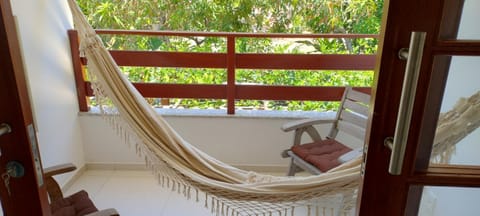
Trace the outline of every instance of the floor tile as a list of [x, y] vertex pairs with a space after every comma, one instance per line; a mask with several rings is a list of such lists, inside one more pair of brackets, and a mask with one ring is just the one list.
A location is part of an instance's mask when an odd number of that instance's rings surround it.
[[161, 187], [153, 176], [145, 176], [141, 177], [131, 176], [114, 176], [109, 181], [95, 198], [95, 201], [99, 207], [108, 208], [114, 207], [124, 215], [142, 215], [146, 216], [161, 215], [166, 202], [169, 198], [171, 192]]
[[166, 204], [166, 208], [164, 209], [163, 216], [178, 215], [202, 216], [209, 216], [213, 215], [209, 209], [205, 208], [204, 201], [201, 197], [197, 203], [194, 196], [189, 200], [181, 194], [175, 193], [175, 192], [170, 194], [170, 196]]
[[92, 175], [84, 174], [78, 178], [64, 193], [64, 196], [67, 196], [77, 192], [81, 190], [84, 190], [88, 192], [90, 196], [94, 196], [100, 192], [105, 184], [107, 183], [110, 177], [110, 175], [106, 174], [102, 176], [103, 175]]

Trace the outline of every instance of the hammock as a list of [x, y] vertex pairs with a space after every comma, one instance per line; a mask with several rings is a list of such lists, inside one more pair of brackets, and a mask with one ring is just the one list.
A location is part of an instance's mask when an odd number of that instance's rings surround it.
[[318, 215], [333, 214], [333, 208], [338, 208], [337, 213], [350, 214], [356, 199], [356, 190], [359, 186], [361, 158], [355, 159], [329, 171], [321, 175], [302, 177], [282, 177], [265, 175], [253, 172], [241, 170], [221, 162], [201, 151], [180, 137], [175, 131], [144, 99], [122, 73], [94, 30], [89, 24], [74, 0], [68, 0], [80, 41], [80, 54], [88, 58], [88, 70], [99, 109], [107, 121], [111, 123], [125, 142], [134, 143], [138, 154], [144, 156], [147, 166], [152, 169], [160, 184], [171, 189], [183, 194], [187, 199], [193, 199], [198, 202], [202, 200], [207, 208], [217, 215], [291, 215], [295, 214], [295, 207], [306, 207], [307, 215]]

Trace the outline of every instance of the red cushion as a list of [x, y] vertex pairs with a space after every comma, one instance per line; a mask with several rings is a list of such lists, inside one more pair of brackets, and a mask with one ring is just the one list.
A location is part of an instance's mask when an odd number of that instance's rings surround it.
[[68, 197], [61, 199], [55, 201], [50, 204], [51, 211], [53, 216], [81, 216], [98, 211], [98, 210], [88, 196], [88, 192], [82, 190]]
[[310, 163], [319, 169], [320, 171], [325, 172], [341, 164], [337, 159], [344, 154], [352, 150], [352, 149], [333, 139], [326, 139], [324, 140], [312, 143], [300, 145], [295, 146], [291, 148], [292, 152], [304, 160]]

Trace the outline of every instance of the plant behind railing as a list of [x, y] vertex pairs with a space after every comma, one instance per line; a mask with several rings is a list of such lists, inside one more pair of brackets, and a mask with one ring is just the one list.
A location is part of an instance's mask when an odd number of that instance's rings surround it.
[[[319, 1], [301, 1], [282, 2], [267, 0], [252, 0], [220, 2], [203, 0], [185, 2], [179, 1], [152, 1], [140, 0], [124, 1], [116, 0], [102, 1], [80, 0], [78, 1], [94, 27], [101, 28], [142, 29], [178, 29], [206, 31], [287, 32], [293, 33], [306, 31], [348, 33], [356, 32], [367, 33], [377, 33], [381, 14], [382, 1], [368, 0], [361, 3], [354, 1], [325, 2]], [[376, 52], [377, 42], [376, 38], [301, 38], [237, 37], [235, 41], [235, 53], [276, 53], [353, 54], [372, 54]], [[234, 81], [240, 84], [301, 86], [370, 86], [372, 81], [372, 71], [324, 70], [316, 70], [236, 69]], [[227, 53], [226, 37], [209, 37], [202, 35], [172, 36], [102, 35], [107, 47], [113, 50], [145, 50], [154, 51]], [[227, 82], [227, 71], [223, 69], [202, 68], [136, 67], [122, 67], [132, 82], [191, 84], [223, 84]], [[240, 100], [235, 101], [237, 107], [253, 109], [318, 110], [328, 110], [336, 108], [335, 102], [256, 100]], [[148, 99], [155, 106], [167, 106], [177, 108], [225, 108], [227, 101], [223, 99], [200, 99], [170, 98], [167, 105], [166, 100]]]

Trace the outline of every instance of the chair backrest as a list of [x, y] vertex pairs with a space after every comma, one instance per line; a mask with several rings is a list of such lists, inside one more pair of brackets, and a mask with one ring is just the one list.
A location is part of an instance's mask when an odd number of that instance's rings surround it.
[[366, 127], [367, 123], [368, 116], [368, 112], [370, 100], [370, 95], [364, 93], [356, 90], [350, 87], [346, 87], [341, 102], [340, 106], [337, 112], [336, 121], [333, 125], [329, 133], [328, 138], [335, 138], [340, 131], [347, 134], [362, 140], [365, 138]]

